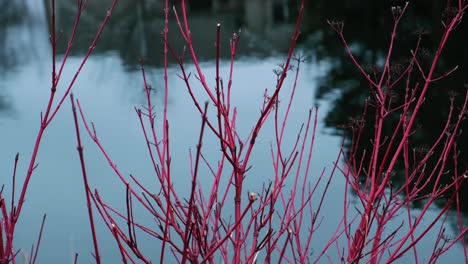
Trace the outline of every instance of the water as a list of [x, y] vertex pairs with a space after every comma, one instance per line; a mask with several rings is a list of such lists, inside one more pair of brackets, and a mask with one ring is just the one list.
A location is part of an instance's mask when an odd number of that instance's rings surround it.
[[[35, 243], [43, 213], [48, 214], [38, 259], [38, 263], [70, 263], [75, 253], [79, 253], [79, 263], [90, 263], [92, 248], [81, 173], [76, 147], [76, 142], [70, 104], [67, 100], [44, 136], [37, 161], [38, 165], [30, 184], [25, 205], [15, 233], [15, 246], [28, 256], [31, 243]], [[6, 198], [9, 194], [14, 154], [20, 152], [19, 183], [26, 171], [36, 133], [39, 129], [40, 113], [44, 111], [49, 97], [51, 57], [45, 13], [40, 5], [32, 8], [36, 1], [27, 1], [27, 5], [33, 12], [18, 22], [1, 25], [3, 36], [0, 54], [10, 60], [3, 60], [0, 77], [0, 93], [3, 100], [0, 121], [1, 137], [0, 168], [2, 183], [6, 185]], [[134, 175], [152, 187], [153, 176], [138, 120], [134, 109], [145, 102], [141, 74], [135, 65], [129, 65], [129, 59], [122, 56], [122, 51], [114, 49], [100, 50], [99, 43], [97, 49], [88, 61], [73, 89], [76, 98], [80, 100], [88, 120], [95, 122], [99, 136], [111, 157], [125, 176]], [[234, 101], [239, 108], [239, 130], [245, 132], [252, 127], [255, 119], [259, 114], [265, 88], [271, 89], [275, 84], [276, 77], [272, 70], [285, 58], [280, 51], [262, 51], [246, 48], [246, 53], [238, 60], [235, 68]], [[171, 130], [173, 175], [178, 175], [173, 185], [183, 193], [187, 193], [189, 176], [188, 153], [197, 143], [200, 121], [183, 84], [177, 76], [179, 69], [172, 63], [169, 72], [170, 93], [168, 111]], [[307, 116], [307, 111], [316, 104], [320, 105], [318, 136], [313, 163], [314, 176], [318, 175], [324, 166], [329, 172], [339, 150], [340, 137], [331, 135], [323, 125], [323, 116], [332, 109], [327, 100], [317, 101], [314, 96], [318, 78], [327, 73], [328, 63], [308, 59], [300, 70], [299, 85], [293, 110], [290, 117], [291, 136], [296, 132]], [[83, 134], [86, 158], [91, 186], [98, 188], [106, 201], [117, 209], [125, 209], [125, 190], [89, 137]], [[245, 189], [260, 192], [261, 185], [272, 173], [268, 144], [275, 138], [269, 122], [266, 127], [252, 158], [254, 166], [249, 174], [253, 178]], [[327, 224], [322, 224], [314, 245], [319, 252], [341, 216], [342, 200], [339, 194], [343, 192], [344, 183], [338, 174], [333, 183], [323, 213]], [[115, 243], [101, 221], [96, 220], [103, 263], [117, 263], [121, 260], [115, 253]], [[146, 67], [150, 82], [156, 90], [152, 97], [158, 108], [156, 112], [160, 114], [163, 94], [161, 90], [163, 72], [158, 62]], [[82, 54], [78, 53], [69, 58], [57, 95], [62, 94], [82, 60]], [[210, 83], [214, 83], [214, 65], [208, 54], [201, 65]], [[461, 246], [456, 245], [447, 258], [454, 262], [463, 260]], [[204, 145], [208, 156], [216, 157], [217, 143], [207, 140]], [[144, 252], [159, 251], [154, 243], [142, 243]], [[221, 71], [225, 77], [228, 71], [228, 60], [223, 60]], [[429, 251], [432, 243], [421, 243], [421, 252]], [[247, 39], [248, 43], [255, 40], [255, 33]], [[285, 87], [291, 87], [293, 79], [289, 79]], [[194, 72], [193, 65], [187, 64], [188, 70]], [[292, 136], [286, 146], [296, 139]]]

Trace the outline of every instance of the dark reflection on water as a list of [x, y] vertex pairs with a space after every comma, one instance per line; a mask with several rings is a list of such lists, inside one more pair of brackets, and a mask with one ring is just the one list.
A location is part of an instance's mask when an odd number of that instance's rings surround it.
[[14, 1], [2, 1], [0, 4], [0, 10], [2, 10], [0, 13], [0, 70], [4, 71], [11, 66], [15, 64], [15, 57], [9, 54], [8, 45], [6, 35], [7, 37], [7, 31], [9, 26], [13, 26], [21, 23], [20, 6], [16, 5]]
[[[369, 1], [313, 1], [309, 8], [310, 15], [305, 17], [307, 29], [310, 34], [306, 45], [315, 51], [319, 59], [329, 59], [332, 63], [330, 74], [322, 79], [316, 94], [318, 98], [333, 98], [333, 110], [329, 112], [325, 120], [326, 126], [335, 128], [348, 123], [350, 118], [360, 117], [364, 100], [369, 96], [369, 87], [345, 53], [335, 32], [329, 28], [325, 21], [329, 19], [344, 22], [344, 32], [357, 60], [369, 71], [376, 65], [382, 65], [385, 59], [393, 23], [390, 6], [403, 5], [405, 1]], [[455, 94], [455, 112], [461, 106], [466, 90], [464, 86], [468, 81], [468, 22], [465, 18], [452, 34], [443, 52], [437, 68], [435, 76], [439, 76], [458, 65], [458, 70], [447, 78], [432, 84], [424, 105], [417, 120], [417, 132], [412, 138], [414, 144], [410, 147], [415, 150], [417, 155], [423, 155], [428, 146], [437, 138], [447, 119], [450, 94]], [[410, 57], [410, 50], [414, 49], [417, 38], [422, 33], [422, 55], [419, 59], [426, 70], [434, 55], [443, 30], [442, 23], [450, 17], [454, 7], [447, 8], [446, 1], [411, 1], [407, 14], [400, 24], [392, 58], [395, 68], [391, 70], [397, 75], [407, 64]], [[464, 134], [458, 138], [458, 172], [462, 173], [468, 170], [468, 138], [466, 134], [468, 124], [465, 120], [461, 128]], [[468, 183], [464, 182], [461, 192], [461, 204], [464, 214], [468, 215]], [[373, 135], [372, 110], [367, 117], [368, 124], [363, 132], [365, 139]], [[391, 120], [395, 124], [384, 127], [384, 134], [389, 135], [393, 132], [389, 127], [394, 127], [400, 116], [393, 116]], [[404, 90], [403, 83], [396, 89], [401, 101]], [[371, 142], [366, 139], [361, 147], [369, 150]], [[433, 158], [427, 163], [429, 167], [434, 166], [437, 160]], [[453, 165], [448, 165], [447, 170], [448, 175], [454, 171]], [[399, 183], [405, 180], [397, 176], [394, 182]], [[414, 203], [414, 207], [421, 207], [422, 203]], [[414, 81], [423, 81], [414, 77]], [[445, 201], [439, 201], [442, 206]], [[402, 170], [401, 165], [397, 170]], [[432, 190], [432, 185], [427, 190]]]
[[[211, 1], [192, 1], [188, 4], [193, 44], [201, 60], [214, 59], [214, 47], [217, 23], [221, 23], [221, 53], [223, 58], [230, 58], [229, 41], [233, 33], [242, 32], [242, 40], [239, 44], [238, 53], [244, 56], [267, 57], [287, 50], [295, 21], [293, 15], [297, 9], [292, 2], [268, 1], [255, 0], [251, 1]], [[163, 52], [162, 28], [164, 23], [163, 1], [139, 0], [141, 1], [121, 1], [111, 16], [111, 22], [107, 26], [95, 51], [98, 53], [116, 51], [124, 61], [127, 66], [133, 69], [139, 66], [137, 58], [144, 57], [150, 65], [162, 66]], [[73, 47], [72, 54], [81, 54], [87, 51], [99, 23], [106, 14], [105, 10], [111, 1], [99, 1], [95, 3], [89, 2], [90, 7], [83, 13], [77, 36]], [[70, 35], [74, 21], [76, 9], [73, 1], [61, 1], [57, 3], [58, 24], [63, 33], [60, 52], [64, 53], [66, 46], [65, 41]], [[168, 43], [178, 51], [182, 53], [183, 40], [179, 30], [173, 10], [169, 10], [169, 36]], [[172, 1], [181, 19], [182, 15], [179, 1]]]
[[[12, 56], [12, 51], [14, 43], [10, 42], [11, 40], [7, 38], [11, 32], [15, 27], [20, 25], [22, 22], [21, 12], [20, 11], [24, 6], [13, 1], [1, 1], [0, 4], [0, 73], [0, 77], [17, 65], [19, 58], [15, 56]], [[4, 114], [6, 112], [10, 111], [12, 106], [9, 101], [8, 95], [6, 93], [6, 89], [9, 89], [4, 85], [0, 83], [0, 113]]]

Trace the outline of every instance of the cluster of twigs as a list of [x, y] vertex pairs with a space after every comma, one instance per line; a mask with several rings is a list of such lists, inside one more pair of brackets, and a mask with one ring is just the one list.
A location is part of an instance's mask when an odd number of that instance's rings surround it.
[[[445, 126], [441, 128], [439, 136], [421, 156], [416, 155], [416, 146], [412, 143], [411, 136], [418, 133], [415, 122], [427, 96], [430, 96], [431, 84], [443, 78], [447, 78], [457, 67], [439, 76], [434, 76], [438, 62], [449, 37], [461, 21], [468, 4], [461, 0], [449, 10], [454, 10], [449, 19], [442, 22], [444, 30], [436, 52], [428, 69], [424, 69], [418, 58], [422, 36], [421, 34], [415, 46], [410, 52], [411, 57], [405, 69], [398, 75], [392, 72], [393, 62], [392, 53], [400, 23], [409, 5], [408, 1], [404, 6], [395, 6], [391, 8], [394, 24], [385, 61], [381, 68], [367, 72], [354, 57], [344, 36], [343, 23], [329, 21], [330, 26], [337, 32], [349, 56], [370, 87], [371, 96], [365, 105], [362, 118], [354, 121], [349, 127], [352, 133], [352, 140], [350, 150], [345, 159], [345, 166], [340, 169], [346, 180], [346, 192], [344, 204], [345, 233], [347, 240], [347, 255], [341, 257], [351, 264], [365, 259], [372, 263], [393, 262], [411, 250], [415, 263], [419, 263], [422, 254], [418, 252], [416, 245], [432, 229], [439, 226], [439, 230], [435, 240], [434, 249], [428, 260], [433, 263], [459, 240], [463, 244], [465, 257], [468, 260], [464, 237], [467, 230], [459, 221], [460, 232], [456, 237], [449, 239], [444, 226], [450, 210], [455, 204], [458, 218], [462, 217], [458, 198], [460, 187], [466, 176], [456, 169], [448, 174], [446, 172], [449, 162], [457, 169], [458, 151], [456, 143], [461, 134], [460, 123], [466, 118], [468, 97], [468, 92], [464, 94], [463, 104], [455, 112], [454, 97], [450, 96], [450, 107]], [[427, 214], [429, 209], [438, 199], [445, 199], [445, 203], [436, 216], [432, 218]], [[350, 212], [350, 189], [359, 199], [358, 212], [354, 215]], [[373, 139], [361, 138], [362, 131], [367, 122], [374, 127]], [[406, 220], [392, 229], [389, 223], [402, 212], [406, 212]], [[399, 86], [404, 88], [404, 101], [396, 105], [394, 96]], [[390, 136], [383, 133], [384, 127], [392, 124], [391, 118], [399, 115], [399, 121], [389, 130], [394, 132]], [[394, 186], [392, 179], [402, 173], [405, 182], [400, 186]], [[417, 212], [411, 208], [413, 202], [424, 201], [424, 206]], [[363, 140], [371, 140], [372, 145], [371, 149], [361, 149]], [[365, 117], [369, 111], [373, 111], [374, 121]], [[397, 163], [403, 163], [403, 169], [397, 168]], [[423, 79], [421, 84], [418, 75]]]
[[[185, 53], [179, 54], [167, 43], [169, 7], [166, 0], [164, 38], [164, 104], [160, 123], [156, 123], [154, 108], [151, 98], [151, 88], [147, 81], [142, 61], [142, 73], [146, 97], [146, 105], [136, 110], [160, 190], [148, 190], [136, 177], [130, 176], [132, 183], [117, 168], [101, 143], [93, 127], [89, 126], [78, 101], [76, 102], [87, 131], [127, 189], [127, 212], [118, 212], [103, 201], [98, 191], [92, 193], [84, 174], [87, 193], [110, 231], [114, 235], [124, 262], [134, 262], [139, 259], [146, 263], [150, 262], [149, 258], [141, 252], [138, 246], [137, 233], [144, 233], [161, 241], [160, 264], [170, 259], [183, 263], [215, 263], [218, 257], [226, 263], [256, 262], [261, 253], [266, 261], [306, 262], [310, 256], [312, 236], [317, 220], [318, 209], [312, 211], [311, 200], [323, 176], [312, 187], [308, 181], [310, 164], [317, 122], [317, 110], [310, 109], [307, 121], [297, 136], [296, 144], [287, 152], [282, 144], [287, 124], [288, 115], [292, 106], [300, 67], [303, 59], [293, 56], [304, 6], [302, 2], [287, 58], [278, 73], [277, 85], [272, 92], [265, 91], [265, 99], [259, 115], [250, 132], [243, 136], [237, 129], [237, 109], [232, 103], [231, 91], [234, 81], [233, 74], [239, 34], [235, 33], [230, 42], [230, 70], [226, 88], [220, 73], [220, 43], [221, 23], [216, 26], [215, 61], [215, 85], [210, 87], [199, 63], [192, 43], [185, 1], [181, 1], [181, 10], [173, 10], [180, 32], [186, 43], [186, 48], [196, 68], [196, 77], [209, 101], [204, 103], [196, 94], [185, 65]], [[170, 54], [180, 67], [180, 74], [194, 105], [201, 118], [201, 127], [195, 154], [189, 156], [191, 183], [190, 194], [185, 197], [173, 187], [173, 177], [171, 170], [170, 130], [167, 115], [167, 97], [170, 92], [167, 73], [167, 61]], [[245, 182], [252, 152], [262, 128], [269, 117], [274, 117], [276, 137], [271, 152], [275, 175], [272, 182], [266, 185], [260, 193], [245, 191]], [[279, 95], [288, 72], [295, 69], [293, 90], [284, 114], [279, 111]], [[215, 162], [207, 160], [203, 153], [203, 143], [207, 133], [216, 137], [220, 147], [219, 157]], [[134, 199], [143, 206], [155, 221], [154, 226], [141, 225], [133, 214]], [[213, 177], [211, 186], [201, 185], [199, 177], [201, 163], [207, 166]], [[325, 190], [317, 195], [321, 208], [331, 177], [329, 177]], [[229, 221], [230, 212], [225, 211], [233, 198], [234, 217]], [[81, 143], [78, 141], [83, 171], [86, 172]], [[294, 183], [292, 187], [285, 186], [285, 180], [292, 177]], [[214, 105], [214, 115], [209, 115], [208, 104]], [[79, 120], [75, 120], [79, 140]], [[303, 233], [304, 225], [311, 231], [307, 234]], [[123, 219], [125, 226], [119, 224]], [[95, 255], [99, 255], [96, 246]]]
[[[452, 97], [447, 123], [424, 156], [415, 158], [410, 137], [417, 132], [415, 121], [433, 82], [448, 77], [456, 68], [440, 76], [435, 76], [435, 69], [449, 36], [460, 23], [468, 4], [459, 0], [456, 10], [443, 24], [445, 29], [429, 70], [425, 69], [418, 60], [421, 38], [410, 53], [411, 59], [399, 76], [392, 73], [392, 52], [399, 25], [409, 5], [391, 8], [394, 25], [385, 62], [379, 71], [368, 73], [354, 57], [345, 39], [342, 22], [328, 22], [342, 40], [348, 55], [371, 87], [371, 98], [366, 103], [362, 117], [351, 124], [352, 139], [349, 153], [340, 152], [331, 172], [326, 176], [324, 170], [315, 179], [310, 168], [317, 125], [317, 108], [310, 109], [308, 118], [298, 132], [293, 146], [285, 146], [285, 133], [288, 129], [288, 116], [294, 105], [294, 97], [302, 58], [292, 55], [297, 42], [305, 0], [301, 1], [297, 21], [286, 58], [279, 71], [276, 86], [270, 91], [266, 90], [260, 113], [247, 133], [238, 129], [238, 110], [232, 101], [235, 59], [240, 35], [236, 33], [231, 38], [228, 81], [224, 82], [220, 72], [220, 46], [221, 24], [216, 26], [215, 59], [215, 78], [213, 86], [206, 78], [193, 47], [185, 0], [173, 12], [186, 46], [181, 54], [168, 42], [169, 1], [165, 0], [164, 53], [164, 96], [162, 113], [156, 113], [143, 62], [141, 69], [146, 98], [146, 104], [135, 109], [146, 144], [158, 188], [151, 189], [135, 176], [125, 176], [117, 167], [98, 137], [94, 124], [87, 121], [80, 103], [70, 93], [75, 81], [95, 46], [117, 1], [113, 1], [102, 24], [67, 89], [56, 98], [57, 87], [77, 30], [78, 23], [87, 1], [78, 1], [76, 20], [67, 49], [60, 65], [56, 67], [55, 1], [52, 0], [51, 40], [52, 48], [52, 80], [50, 98], [45, 111], [41, 116], [39, 131], [19, 198], [15, 197], [17, 154], [13, 178], [11, 207], [0, 193], [0, 263], [15, 263], [16, 253], [13, 248], [14, 232], [36, 164], [36, 158], [43, 134], [65, 100], [70, 95], [93, 244], [95, 263], [101, 263], [95, 215], [102, 219], [115, 241], [123, 263], [151, 262], [206, 263], [251, 263], [262, 262], [315, 263], [325, 258], [332, 262], [331, 246], [336, 246], [336, 254], [344, 262], [391, 263], [411, 251], [417, 264], [422, 260], [416, 244], [433, 229], [440, 228], [429, 261], [434, 262], [458, 241], [464, 244], [465, 259], [468, 255], [463, 237], [467, 230], [459, 221], [460, 234], [449, 240], [443, 227], [449, 212], [454, 207], [461, 220], [458, 192], [466, 175], [456, 170], [448, 176], [445, 172], [448, 162], [457, 163], [457, 138], [461, 135], [459, 127], [467, 112], [468, 92], [461, 108], [456, 112]], [[174, 188], [171, 158], [171, 131], [167, 114], [169, 88], [168, 77], [168, 57], [173, 56], [179, 66], [181, 78], [200, 117], [200, 128], [195, 152], [188, 155], [190, 192], [186, 195]], [[89, 183], [81, 135], [80, 123], [95, 143], [126, 190], [126, 209], [121, 212], [111, 205]], [[251, 156], [268, 119], [273, 121], [275, 136], [270, 149], [274, 174], [260, 192], [246, 191], [247, 173], [252, 164]], [[339, 171], [346, 181], [343, 205], [343, 216], [326, 243], [313, 251], [312, 242], [321, 220], [327, 216], [321, 211], [334, 174]], [[155, 238], [160, 249], [158, 259], [154, 259], [154, 252], [145, 252], [140, 248], [141, 236]], [[203, 145], [208, 137], [214, 137], [220, 147], [216, 160], [207, 159]], [[288, 75], [292, 75], [294, 82], [291, 90], [285, 97], [288, 101], [280, 104], [278, 99]], [[427, 215], [429, 207], [444, 196], [447, 202], [434, 218]], [[390, 136], [382, 132], [388, 119], [396, 114], [400, 117]], [[405, 87], [404, 102], [397, 106], [393, 98], [395, 87]], [[187, 53], [195, 67], [196, 85], [186, 67], [185, 59]], [[370, 123], [374, 128], [373, 139], [362, 138], [362, 129]], [[202, 165], [212, 177], [209, 184], [200, 184]], [[391, 182], [396, 173], [402, 173], [406, 179], [402, 186], [396, 186]], [[426, 203], [415, 218], [412, 203], [422, 200]], [[402, 211], [405, 215], [400, 226], [389, 225]], [[41, 235], [35, 248], [31, 252], [30, 262], [35, 264]], [[351, 192], [359, 199], [356, 211], [351, 208]], [[372, 149], [362, 149], [360, 142], [371, 139]], [[365, 119], [369, 111], [374, 111], [374, 121]], [[135, 214], [136, 207], [143, 208], [146, 215]], [[441, 185], [443, 177], [450, 177], [450, 184]], [[422, 84], [415, 81], [415, 74], [422, 76]], [[143, 224], [142, 218], [155, 220], [150, 224]], [[403, 170], [396, 169], [398, 162], [403, 164]], [[434, 166], [429, 166], [427, 161], [435, 159]], [[194, 90], [202, 88], [202, 97]], [[429, 181], [433, 187], [427, 192]]]
[[[1, 212], [0, 225], [0, 263], [16, 263], [15, 259], [19, 252], [14, 250], [13, 242], [16, 225], [20, 217], [31, 178], [37, 165], [36, 161], [40, 146], [45, 132], [53, 120], [66, 99], [69, 95], [73, 86], [85, 64], [93, 51], [95, 46], [103, 31], [118, 0], [114, 0], [110, 6], [105, 17], [102, 22], [91, 43], [88, 50], [82, 60], [72, 79], [68, 84], [61, 82], [62, 73], [69, 57], [71, 50], [77, 31], [81, 16], [87, 4], [88, 0], [77, 0], [77, 12], [70, 38], [69, 37], [67, 48], [60, 62], [57, 61], [57, 45], [61, 35], [57, 34], [55, 10], [55, 0], [51, 0], [52, 15], [51, 16], [51, 31], [50, 38], [52, 54], [52, 62], [50, 94], [45, 111], [41, 113], [39, 128], [35, 141], [32, 153], [27, 170], [24, 177], [24, 181], [20, 186], [19, 198], [15, 196], [16, 183], [17, 177], [17, 167], [19, 158], [19, 154], [16, 155], [13, 173], [13, 183], [11, 187], [11, 206], [7, 205], [3, 196], [3, 186], [0, 195], [0, 208]], [[30, 263], [35, 263], [37, 258], [37, 254], [46, 217], [44, 215], [36, 246], [31, 249], [29, 260]], [[58, 89], [58, 85], [68, 87], [62, 93]]]

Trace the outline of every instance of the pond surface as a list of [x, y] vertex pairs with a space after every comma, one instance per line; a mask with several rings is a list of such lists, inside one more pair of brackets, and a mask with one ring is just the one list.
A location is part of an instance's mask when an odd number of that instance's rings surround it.
[[[136, 27], [131, 29], [110, 23], [110, 28], [87, 63], [73, 89], [76, 98], [80, 100], [88, 120], [95, 122], [99, 136], [110, 155], [126, 175], [133, 174], [151, 187], [153, 177], [138, 119], [134, 109], [145, 102], [143, 83], [137, 62], [140, 55], [148, 59], [147, 73], [150, 82], [155, 89], [153, 96], [156, 104], [162, 105], [163, 92], [158, 88], [163, 86], [160, 48], [151, 48], [160, 43], [155, 32], [146, 35], [135, 30], [143, 18], [133, 17]], [[38, 263], [71, 263], [74, 253], [79, 253], [79, 263], [90, 263], [92, 247], [71, 111], [71, 106], [67, 101], [45, 134], [38, 156], [38, 166], [30, 184], [26, 203], [17, 227], [15, 239], [16, 248], [22, 248], [28, 256], [31, 244], [35, 243], [43, 213], [48, 214], [38, 259]], [[0, 15], [7, 18], [0, 23], [0, 147], [0, 162], [1, 184], [5, 184], [5, 196], [8, 198], [14, 155], [20, 153], [19, 175], [25, 174], [40, 121], [40, 112], [45, 110], [50, 88], [51, 56], [45, 7], [37, 1], [29, 0], [20, 8], [25, 15], [16, 17], [14, 11]], [[270, 39], [268, 29], [258, 29], [259, 24], [242, 33], [240, 55], [235, 68], [234, 101], [239, 108], [239, 131], [248, 131], [259, 114], [265, 88], [272, 89], [277, 81], [273, 71], [284, 59], [284, 44]], [[317, 177], [325, 166], [329, 172], [339, 150], [341, 138], [325, 127], [324, 117], [334, 109], [330, 99], [316, 99], [319, 83], [330, 70], [331, 61], [314, 59], [314, 50], [303, 46], [298, 50], [308, 55], [305, 63], [301, 66], [296, 97], [290, 118], [291, 136], [307, 118], [308, 109], [320, 105], [318, 135], [313, 164]], [[189, 149], [193, 149], [197, 143], [200, 121], [183, 84], [177, 76], [179, 68], [172, 63], [169, 69], [170, 88], [168, 114], [171, 126], [173, 175], [180, 175], [180, 180], [174, 181], [175, 188], [183, 192], [188, 190], [189, 168]], [[85, 153], [92, 187], [99, 189], [106, 201], [123, 210], [125, 203], [125, 190], [88, 136], [84, 139]], [[327, 223], [322, 225], [314, 244], [318, 247], [327, 241], [327, 235], [332, 233], [341, 216], [342, 200], [344, 181], [339, 175], [334, 179], [323, 215]], [[261, 185], [272, 171], [269, 145], [274, 136], [271, 123], [266, 126], [253, 157], [251, 175], [259, 175], [245, 189], [260, 191]], [[84, 39], [77, 40], [77, 45], [65, 68], [58, 94], [63, 92], [76, 70], [88, 46], [89, 35], [84, 33]], [[120, 259], [115, 253], [115, 243], [98, 219], [99, 240], [104, 263], [119, 263]], [[201, 51], [202, 66], [208, 80], [214, 81], [213, 48]], [[214, 24], [220, 18], [207, 11], [193, 12], [194, 25]], [[221, 16], [227, 32], [237, 32], [239, 22], [232, 13]], [[457, 244], [445, 258], [452, 263], [463, 262], [462, 246]], [[200, 42], [213, 43], [214, 30], [206, 32], [202, 27]], [[216, 155], [217, 143], [208, 140], [204, 146], [208, 155]], [[420, 246], [421, 252], [432, 250], [431, 235]], [[221, 72], [226, 76], [230, 67], [226, 58], [222, 62]], [[142, 250], [159, 252], [153, 244], [147, 242]], [[285, 34], [291, 30], [286, 22], [282, 28]], [[286, 144], [293, 144], [296, 137], [292, 136]], [[292, 87], [293, 80], [288, 78], [287, 87]], [[193, 71], [194, 67], [188, 63], [188, 70]], [[153, 21], [153, 27], [162, 27]], [[225, 42], [231, 33], [225, 33]], [[431, 214], [437, 214], [436, 207]]]

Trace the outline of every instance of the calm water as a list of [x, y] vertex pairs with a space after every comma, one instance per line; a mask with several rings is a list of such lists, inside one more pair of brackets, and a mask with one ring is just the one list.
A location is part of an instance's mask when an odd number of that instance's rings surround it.
[[[26, 203], [17, 227], [15, 242], [17, 248], [24, 248], [27, 255], [31, 244], [35, 242], [43, 213], [47, 213], [47, 220], [39, 257], [39, 263], [70, 263], [75, 251], [80, 254], [79, 263], [90, 263], [92, 247], [81, 176], [77, 153], [70, 105], [67, 101], [45, 134], [37, 161], [39, 165], [31, 182]], [[110, 45], [108, 40], [103, 40], [103, 48], [98, 47], [86, 65], [74, 88], [74, 94], [81, 102], [88, 119], [94, 121], [102, 141], [121, 171], [127, 175], [133, 174], [151, 186], [152, 180], [151, 168], [134, 107], [145, 103], [141, 75], [135, 64], [141, 51], [155, 63], [147, 67], [150, 83], [157, 89], [152, 98], [161, 106], [163, 93], [156, 88], [162, 86], [162, 70], [157, 61], [158, 51], [150, 48], [154, 42], [150, 34], [145, 45], [139, 46], [137, 51], [123, 51]], [[9, 187], [14, 155], [20, 153], [20, 175], [24, 175], [35, 137], [39, 127], [40, 112], [44, 110], [48, 99], [50, 84], [50, 52], [45, 11], [39, 1], [25, 1], [27, 16], [13, 17], [0, 25], [0, 130], [0, 163], [1, 183]], [[258, 48], [269, 37], [247, 31], [235, 72], [234, 101], [239, 106], [239, 130], [245, 132], [251, 128], [261, 106], [264, 89], [274, 87], [276, 78], [272, 70], [284, 59], [282, 46]], [[314, 175], [318, 175], [323, 167], [330, 169], [339, 149], [340, 139], [323, 126], [323, 117], [332, 109], [328, 100], [316, 100], [317, 79], [327, 74], [329, 67], [328, 61], [316, 61], [310, 56], [300, 70], [299, 89], [296, 96], [295, 107], [290, 118], [291, 135], [298, 129], [307, 116], [308, 109], [316, 104], [320, 105], [319, 135], [315, 150]], [[178, 175], [174, 182], [176, 190], [187, 191], [188, 168], [188, 152], [197, 142], [200, 121], [182, 83], [176, 75], [180, 70], [173, 64], [169, 70], [170, 93], [168, 114], [171, 126], [173, 175]], [[99, 189], [106, 201], [118, 208], [123, 208], [125, 200], [125, 191], [89, 138], [85, 137], [84, 146], [92, 186]], [[245, 189], [260, 191], [262, 181], [267, 181], [272, 169], [269, 156], [269, 144], [274, 137], [271, 124], [267, 124], [252, 161], [254, 166], [250, 174], [257, 177], [249, 182]], [[331, 234], [341, 215], [337, 208], [342, 208], [343, 180], [336, 176], [323, 212], [327, 225], [323, 224], [314, 243], [319, 250], [326, 241], [327, 234]], [[102, 223], [97, 220], [101, 251], [105, 263], [119, 263], [119, 258], [115, 253], [115, 244]], [[68, 61], [59, 91], [63, 91], [81, 61], [80, 45], [77, 51]], [[205, 58], [202, 63], [207, 79], [213, 81], [214, 66], [209, 54], [201, 54]], [[463, 255], [460, 245], [456, 245], [446, 257], [454, 262], [463, 261]], [[216, 155], [217, 143], [208, 140], [204, 146], [208, 155]], [[158, 245], [151, 243], [141, 243], [143, 251], [154, 252], [158, 256]], [[420, 252], [432, 250], [430, 238], [420, 245]], [[223, 74], [227, 73], [228, 65], [225, 60], [222, 69]], [[217, 17], [206, 17], [210, 21], [215, 21]], [[237, 22], [231, 22], [234, 31]], [[188, 65], [189, 70], [193, 72], [193, 66]], [[287, 88], [293, 83], [289, 79]], [[436, 208], [431, 214], [438, 213]]]

